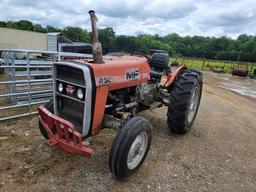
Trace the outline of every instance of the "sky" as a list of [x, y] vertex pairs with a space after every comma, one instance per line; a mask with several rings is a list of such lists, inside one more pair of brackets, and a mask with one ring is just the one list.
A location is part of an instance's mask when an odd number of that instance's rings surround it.
[[95, 10], [98, 18], [98, 28], [112, 27], [117, 35], [158, 34], [162, 36], [172, 33], [177, 33], [182, 36], [190, 35], [215, 36], [228, 36], [234, 38], [243, 33], [254, 35], [256, 34], [256, 0], [164, 0], [81, 0], [14, 0], [1, 0], [0, 5], [0, 20], [19, 20], [24, 19], [44, 25], [52, 25], [57, 27], [74, 26], [83, 27], [90, 31], [90, 23], [88, 11], [92, 9]]

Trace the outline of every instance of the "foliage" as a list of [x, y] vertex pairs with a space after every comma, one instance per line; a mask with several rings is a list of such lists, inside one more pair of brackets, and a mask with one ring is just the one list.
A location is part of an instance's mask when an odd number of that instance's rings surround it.
[[70, 27], [65, 27], [62, 31], [65, 35], [74, 41], [87, 42], [91, 41], [90, 40], [90, 37], [88, 32], [86, 32], [88, 31], [79, 27], [72, 27], [68, 26]]
[[[172, 33], [162, 37], [158, 35], [140, 35], [136, 36], [116, 35], [112, 28], [98, 29], [99, 39], [102, 43], [103, 52], [106, 53], [114, 51], [131, 52], [138, 52], [148, 53], [148, 48], [161, 49], [167, 51], [172, 56], [180, 56], [199, 57], [209, 59], [232, 60], [256, 61], [256, 36], [242, 34], [236, 39], [232, 39], [224, 36], [222, 37], [218, 37], [188, 36], [182, 37], [175, 33]], [[50, 25], [44, 26], [37, 24], [33, 24], [32, 22], [24, 20], [18, 21], [0, 21], [0, 27], [5, 27], [45, 33], [48, 32], [62, 32], [74, 41], [91, 42], [91, 34], [85, 29], [78, 27], [69, 26], [62, 29]]]
[[102, 45], [103, 53], [105, 53], [105, 54], [114, 50], [115, 42], [115, 33], [112, 28], [106, 28], [104, 29], [99, 29], [98, 32], [99, 40], [100, 40]]

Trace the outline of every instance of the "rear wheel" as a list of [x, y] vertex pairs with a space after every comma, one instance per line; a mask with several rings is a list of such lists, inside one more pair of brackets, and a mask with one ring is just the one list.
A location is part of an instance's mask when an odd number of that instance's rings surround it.
[[127, 121], [127, 122], [122, 129], [121, 128], [112, 145], [109, 157], [109, 167], [111, 172], [118, 180], [127, 178], [137, 171], [143, 163], [146, 157], [150, 147], [151, 143], [151, 131], [152, 127], [148, 120], [142, 117], [136, 116]]
[[200, 73], [196, 71], [183, 70], [173, 86], [169, 100], [169, 103], [167, 115], [167, 121], [168, 125], [172, 132], [180, 134], [184, 134], [190, 131], [196, 116], [199, 106], [201, 97], [202, 89], [202, 77]]
[[[47, 132], [44, 128], [40, 121], [39, 122], [39, 128], [40, 132], [44, 138], [48, 140], [49, 138]], [[45, 104], [46, 109], [52, 113], [53, 113], [54, 108], [53, 107], [53, 101], [48, 102], [50, 103]]]

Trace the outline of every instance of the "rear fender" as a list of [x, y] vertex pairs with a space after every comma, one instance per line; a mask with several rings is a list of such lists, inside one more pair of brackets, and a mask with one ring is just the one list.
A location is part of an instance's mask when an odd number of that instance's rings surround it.
[[183, 64], [179, 66], [175, 71], [168, 74], [167, 77], [165, 84], [164, 82], [164, 86], [168, 91], [169, 92], [170, 92], [173, 86], [173, 85], [179, 76], [182, 71], [188, 68]]

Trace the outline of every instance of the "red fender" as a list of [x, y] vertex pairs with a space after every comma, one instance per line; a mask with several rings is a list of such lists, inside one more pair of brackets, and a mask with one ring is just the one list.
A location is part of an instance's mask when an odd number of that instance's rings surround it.
[[166, 82], [164, 84], [165, 87], [169, 92], [172, 86], [179, 76], [182, 71], [188, 68], [183, 64], [181, 65], [173, 72], [168, 74], [167, 77]]

